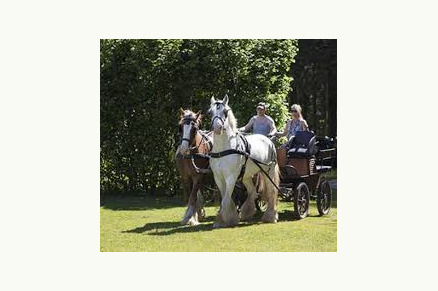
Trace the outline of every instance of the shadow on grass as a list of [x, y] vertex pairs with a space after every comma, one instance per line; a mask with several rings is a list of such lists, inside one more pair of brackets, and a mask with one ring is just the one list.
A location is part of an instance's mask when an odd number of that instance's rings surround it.
[[[210, 224], [202, 224], [195, 226], [183, 226], [163, 231], [152, 232], [148, 234], [150, 235], [154, 235], [161, 236], [170, 235], [178, 233], [185, 233], [202, 232], [207, 231], [218, 230], [213, 228], [213, 223], [208, 223]], [[228, 228], [240, 228], [249, 226], [259, 223], [257, 222], [247, 222], [243, 223], [239, 223], [237, 226], [231, 227]]]
[[279, 218], [278, 221], [279, 222], [292, 221], [296, 221], [297, 219], [294, 214], [294, 211], [288, 210], [284, 210], [278, 213]]
[[121, 195], [117, 196], [101, 198], [100, 202], [100, 206], [106, 209], [115, 210], [137, 210], [160, 209], [164, 209], [176, 207], [185, 207], [184, 203], [180, 199], [172, 197], [145, 197], [125, 196]]
[[[122, 231], [122, 233], [134, 233], [139, 234], [146, 233], [149, 235], [156, 235], [161, 236], [170, 235], [178, 233], [188, 233], [210, 231], [214, 230], [213, 223], [215, 216], [209, 216], [204, 219], [201, 224], [195, 226], [181, 225], [179, 221], [177, 222], [164, 222], [148, 223], [141, 227], [138, 227], [130, 230]], [[261, 222], [255, 220], [248, 222], [241, 222], [236, 226], [231, 228], [237, 228], [249, 226], [254, 225]], [[204, 223], [208, 221], [210, 223]]]
[[139, 234], [155, 230], [156, 232], [159, 230], [163, 229], [176, 228], [181, 226], [179, 222], [157, 222], [155, 223], [150, 223], [143, 225], [145, 226], [135, 228], [130, 230], [122, 231], [122, 233], [135, 233]]

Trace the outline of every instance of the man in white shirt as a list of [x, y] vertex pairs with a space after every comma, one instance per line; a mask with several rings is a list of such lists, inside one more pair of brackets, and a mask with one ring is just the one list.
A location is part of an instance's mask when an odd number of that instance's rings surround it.
[[239, 128], [239, 131], [246, 132], [252, 130], [252, 133], [257, 134], [261, 134], [270, 137], [274, 135], [277, 131], [274, 121], [271, 117], [265, 114], [266, 110], [266, 105], [263, 101], [257, 104], [257, 115], [252, 117], [249, 121], [248, 124], [243, 127]]

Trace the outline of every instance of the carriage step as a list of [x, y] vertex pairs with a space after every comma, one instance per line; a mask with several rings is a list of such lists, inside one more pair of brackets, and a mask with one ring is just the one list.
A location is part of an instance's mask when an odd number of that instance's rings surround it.
[[331, 170], [332, 168], [331, 166], [317, 165], [316, 167], [316, 171], [319, 172], [327, 172]]

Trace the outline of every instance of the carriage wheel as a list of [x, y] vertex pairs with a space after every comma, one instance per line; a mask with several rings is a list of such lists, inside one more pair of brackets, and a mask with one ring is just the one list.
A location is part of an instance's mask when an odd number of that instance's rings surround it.
[[317, 193], [317, 205], [318, 211], [320, 215], [327, 215], [330, 211], [332, 200], [332, 190], [330, 185], [328, 181], [323, 181], [320, 186], [319, 190]]
[[267, 202], [262, 199], [259, 196], [255, 201], [256, 206], [257, 210], [261, 212], [265, 212], [266, 211], [268, 206]]
[[310, 199], [310, 192], [308, 187], [306, 183], [305, 182], [301, 182], [294, 193], [294, 209], [295, 215], [297, 219], [302, 219], [308, 216]]

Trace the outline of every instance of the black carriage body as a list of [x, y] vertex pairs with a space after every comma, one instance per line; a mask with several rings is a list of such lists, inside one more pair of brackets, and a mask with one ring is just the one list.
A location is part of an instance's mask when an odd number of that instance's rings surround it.
[[299, 132], [294, 138], [290, 144], [290, 148], [287, 153], [286, 165], [281, 168], [281, 181], [280, 185], [281, 191], [280, 195], [285, 199], [294, 202], [295, 215], [299, 219], [306, 217], [308, 214], [309, 202], [310, 198], [316, 199], [318, 208], [320, 215], [329, 214], [331, 203], [331, 187], [322, 174], [332, 169], [336, 154], [336, 148], [331, 148], [333, 139], [326, 137], [322, 138], [318, 138], [314, 136], [313, 132]]

